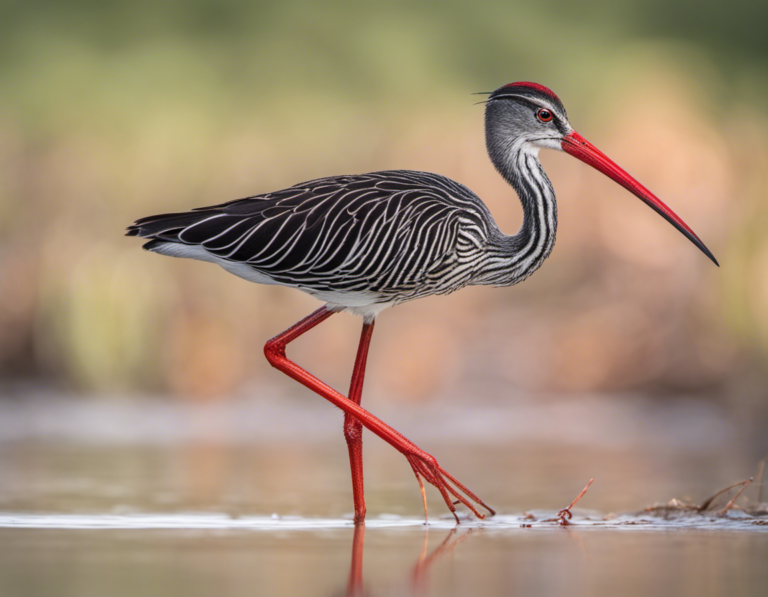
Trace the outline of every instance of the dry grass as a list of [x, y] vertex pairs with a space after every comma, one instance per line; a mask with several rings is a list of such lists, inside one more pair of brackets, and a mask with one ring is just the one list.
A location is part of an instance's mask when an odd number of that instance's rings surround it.
[[[672, 499], [668, 503], [647, 507], [640, 513], [650, 515], [668, 520], [685, 516], [708, 515], [727, 516], [731, 510], [737, 510], [749, 516], [756, 517], [768, 516], [768, 503], [762, 502], [762, 490], [766, 458], [759, 463], [755, 476], [731, 485], [720, 490], [698, 504], [678, 499]], [[754, 497], [745, 491], [750, 487], [755, 487]]]

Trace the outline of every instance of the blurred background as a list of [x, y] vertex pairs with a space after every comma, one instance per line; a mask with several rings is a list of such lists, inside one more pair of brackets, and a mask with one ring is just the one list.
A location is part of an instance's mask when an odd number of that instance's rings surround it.
[[[320, 176], [399, 168], [434, 171], [464, 183], [486, 201], [503, 230], [512, 235], [522, 223], [517, 196], [493, 170], [484, 148], [483, 109], [472, 94], [524, 79], [550, 86], [566, 104], [573, 126], [664, 200], [695, 230], [721, 262], [718, 269], [679, 233], [623, 189], [567, 155], [541, 152], [559, 199], [560, 231], [553, 255], [532, 278], [511, 289], [476, 288], [403, 305], [381, 314], [373, 341], [363, 404], [438, 458], [442, 465], [503, 513], [563, 508], [592, 477], [597, 479], [579, 505], [606, 513], [632, 511], [677, 497], [699, 503], [719, 489], [750, 476], [768, 448], [768, 9], [765, 0], [708, 3], [680, 0], [483, 1], [249, 2], [241, 0], [0, 1], [0, 512], [92, 515], [199, 511], [239, 515], [351, 517], [352, 503], [340, 412], [269, 367], [261, 352], [265, 341], [320, 305], [296, 290], [252, 285], [211, 265], [148, 254], [124, 229], [137, 217], [206, 205], [281, 188]], [[2, 594], [157, 594], [158, 589], [278, 595], [340, 594], [348, 575], [351, 532], [169, 534], [0, 530]], [[611, 533], [579, 539], [576, 533], [500, 534], [478, 532], [443, 571], [441, 595], [465, 579], [466, 593], [509, 594], [509, 587], [537, 587], [536, 595], [573, 593], [573, 581], [593, 588], [576, 594], [765, 595], [765, 536], [705, 535]], [[368, 433], [365, 445], [368, 514], [421, 517], [421, 500], [412, 473], [400, 455]], [[350, 376], [361, 321], [341, 314], [290, 347], [294, 359], [344, 392]], [[381, 533], [369, 532], [366, 560], [368, 579], [407, 578], [422, 546], [423, 533]], [[439, 495], [428, 487], [431, 518], [446, 514]], [[759, 478], [739, 500], [761, 498]]]
[[[373, 408], [422, 413], [422, 427], [435, 411], [568, 403], [574, 422], [586, 396], [611, 404], [686, 405], [735, 424], [751, 467], [768, 448], [768, 201], [768, 42], [764, 29], [768, 7], [763, 1], [716, 4], [702, 11], [694, 1], [538, 2], [244, 2], [235, 0], [26, 2], [3, 0], [0, 15], [0, 390], [6, 411], [32, 416], [21, 404], [101, 403], [140, 404], [136, 420], [152, 420], [158, 405], [283, 403], [275, 397], [291, 397], [289, 412], [331, 408], [269, 367], [261, 352], [265, 341], [320, 305], [295, 290], [249, 284], [209, 265], [147, 254], [123, 229], [140, 216], [201, 206], [281, 188], [319, 176], [398, 168], [430, 170], [459, 180], [485, 199], [503, 230], [512, 235], [522, 222], [518, 199], [494, 171], [484, 149], [483, 109], [472, 94], [518, 80], [540, 81], [561, 95], [574, 127], [655, 192], [689, 223], [720, 260], [719, 270], [669, 225], [620, 187], [566, 155], [543, 152], [542, 159], [559, 196], [560, 228], [554, 254], [534, 277], [516, 288], [474, 288], [397, 307], [380, 316], [370, 360], [366, 404]], [[293, 348], [296, 360], [343, 390], [348, 381], [361, 322], [347, 314], [333, 319]], [[20, 423], [6, 421], [6, 434], [20, 433]]]

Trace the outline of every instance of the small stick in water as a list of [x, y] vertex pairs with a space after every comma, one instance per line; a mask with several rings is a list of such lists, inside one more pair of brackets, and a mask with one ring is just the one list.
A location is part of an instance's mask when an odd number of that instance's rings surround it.
[[587, 484], [567, 508], [560, 510], [555, 518], [543, 520], [542, 522], [557, 522], [562, 526], [572, 524], [568, 521], [572, 518], [572, 514], [571, 510], [575, 505], [584, 495], [595, 479], [591, 479]]
[[[742, 486], [746, 486], [752, 482], [752, 478], [749, 479], [741, 482], [739, 482], [731, 485], [719, 491], [712, 496], [706, 500], [696, 509], [700, 512], [705, 512], [712, 504], [716, 498], [730, 490], [736, 487]], [[734, 497], [738, 497], [742, 491], [738, 491], [740, 492]], [[735, 499], [730, 501], [732, 502], [736, 499]]]
[[748, 480], [742, 482], [742, 486], [740, 490], [736, 494], [720, 512], [719, 515], [724, 516], [732, 506], [735, 501], [748, 486], [753, 482], [753, 478], [751, 476]]

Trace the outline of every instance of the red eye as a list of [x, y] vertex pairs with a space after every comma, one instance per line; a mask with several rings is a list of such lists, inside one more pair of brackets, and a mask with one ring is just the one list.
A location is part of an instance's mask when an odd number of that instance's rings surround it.
[[553, 118], [553, 114], [549, 110], [541, 108], [537, 111], [536, 115], [538, 119], [542, 122], [550, 122]]

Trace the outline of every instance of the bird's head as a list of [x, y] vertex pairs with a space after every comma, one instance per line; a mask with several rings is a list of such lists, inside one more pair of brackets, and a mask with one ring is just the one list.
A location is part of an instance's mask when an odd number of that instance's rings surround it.
[[561, 149], [562, 140], [573, 131], [562, 102], [550, 89], [536, 83], [520, 82], [506, 85], [489, 94], [486, 104], [486, 123], [489, 146], [493, 143], [495, 149], [508, 150], [523, 148], [535, 151], [539, 148]]
[[486, 135], [488, 150], [494, 162], [504, 175], [503, 165], [520, 151], [537, 154], [540, 148], [548, 148], [562, 151], [582, 161], [606, 175], [639, 198], [670, 223], [693, 243], [717, 265], [715, 257], [684, 221], [659, 199], [571, 127], [564, 106], [556, 94], [546, 87], [532, 82], [516, 82], [504, 86], [490, 93], [486, 102]]

